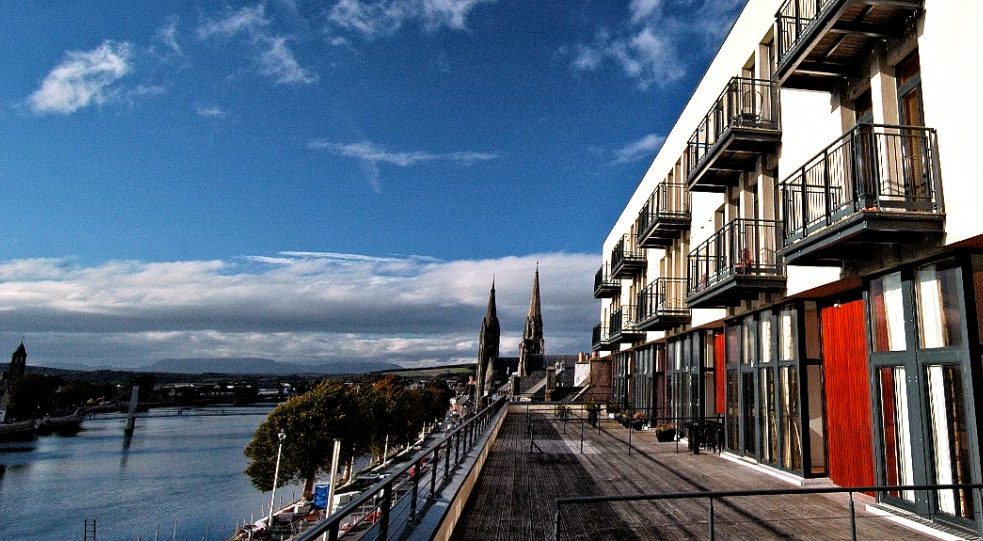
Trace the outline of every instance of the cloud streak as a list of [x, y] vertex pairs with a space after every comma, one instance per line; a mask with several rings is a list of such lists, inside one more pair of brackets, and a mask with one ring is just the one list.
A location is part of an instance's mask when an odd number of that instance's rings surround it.
[[357, 33], [369, 38], [393, 34], [405, 25], [419, 22], [428, 32], [443, 28], [460, 31], [466, 29], [467, 18], [478, 5], [485, 3], [491, 3], [497, 0], [338, 0], [328, 12], [328, 21], [338, 28]]
[[665, 141], [665, 137], [656, 133], [650, 133], [635, 141], [629, 143], [623, 147], [614, 151], [615, 158], [611, 163], [614, 165], [619, 164], [632, 163], [643, 159], [650, 158], [655, 154]]
[[590, 293], [590, 277], [598, 262], [598, 255], [554, 253], [484, 260], [441, 261], [425, 256], [374, 256], [309, 252], [284, 252], [268, 256], [252, 256], [229, 260], [167, 262], [113, 261], [87, 267], [65, 259], [14, 260], [0, 263], [0, 314], [5, 324], [0, 339], [11, 343], [25, 335], [34, 353], [44, 360], [139, 366], [164, 357], [227, 356], [268, 356], [283, 360], [310, 362], [365, 359], [399, 362], [462, 362], [474, 359], [477, 333], [492, 275], [496, 276], [499, 314], [504, 328], [503, 352], [516, 346], [527, 306], [533, 268], [540, 261], [548, 348], [556, 354], [587, 348], [587, 334], [597, 314]]
[[465, 166], [469, 166], [476, 163], [498, 159], [501, 155], [493, 152], [459, 151], [444, 153], [434, 153], [426, 151], [416, 151], [392, 152], [377, 144], [370, 141], [364, 141], [352, 143], [339, 143], [321, 139], [308, 142], [307, 148], [315, 150], [321, 150], [337, 155], [356, 159], [362, 162], [373, 190], [377, 192], [381, 192], [379, 164], [386, 164], [402, 167], [408, 167], [422, 163], [442, 161]]
[[67, 115], [93, 104], [102, 104], [113, 98], [113, 85], [132, 71], [132, 48], [131, 43], [106, 40], [98, 47], [89, 51], [70, 51], [66, 53], [63, 61], [47, 74], [38, 89], [27, 98], [27, 105], [34, 112], [40, 114], [60, 114]]
[[609, 64], [619, 67], [625, 76], [636, 81], [640, 90], [645, 90], [653, 85], [662, 86], [680, 79], [686, 73], [687, 57], [680, 48], [679, 44], [706, 50], [719, 42], [745, 0], [721, 0], [710, 2], [695, 2], [688, 0], [632, 0], [629, 6], [629, 16], [622, 27], [615, 30], [600, 29], [590, 43], [582, 43], [574, 46], [571, 67], [575, 72], [593, 72]]
[[259, 73], [272, 79], [275, 84], [313, 84], [319, 80], [319, 76], [314, 72], [302, 66], [288, 42], [288, 37], [275, 34], [270, 30], [271, 20], [265, 15], [265, 4], [259, 4], [253, 7], [244, 7], [236, 11], [232, 11], [217, 20], [205, 19], [199, 24], [196, 33], [200, 40], [213, 40], [228, 41], [243, 35], [250, 46]]

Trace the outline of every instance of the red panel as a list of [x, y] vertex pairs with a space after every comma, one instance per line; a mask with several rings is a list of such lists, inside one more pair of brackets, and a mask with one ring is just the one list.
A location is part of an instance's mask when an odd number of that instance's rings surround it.
[[725, 348], [724, 335], [721, 331], [714, 335], [714, 348], [716, 395], [715, 406], [715, 410], [717, 414], [722, 415], [726, 413], [726, 381]]
[[830, 479], [839, 486], [868, 486], [874, 484], [874, 478], [869, 381], [865, 340], [866, 334], [863, 301], [857, 300], [822, 309], [821, 315], [827, 422], [828, 466]]

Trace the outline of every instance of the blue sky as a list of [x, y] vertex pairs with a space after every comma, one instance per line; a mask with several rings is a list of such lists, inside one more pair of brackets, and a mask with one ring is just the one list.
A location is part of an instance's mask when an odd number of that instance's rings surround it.
[[524, 1], [504, 0], [268, 0], [264, 2], [21, 2], [4, 5], [5, 31], [0, 36], [7, 72], [0, 82], [0, 179], [6, 202], [0, 225], [0, 347], [26, 337], [35, 360], [137, 365], [167, 356], [254, 355], [311, 362], [370, 357], [407, 362], [473, 359], [478, 322], [492, 273], [500, 276], [504, 331], [506, 352], [520, 330], [532, 271], [541, 260], [548, 347], [555, 353], [586, 349], [597, 310], [589, 291], [602, 239], [627, 200], [744, 1], [740, 0]]

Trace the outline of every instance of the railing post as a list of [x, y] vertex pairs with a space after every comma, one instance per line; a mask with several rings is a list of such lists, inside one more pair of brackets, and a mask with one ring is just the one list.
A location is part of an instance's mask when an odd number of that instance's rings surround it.
[[584, 419], [582, 415], [580, 421], [581, 421], [580, 446], [580, 451], [581, 455], [583, 453], [584, 437]]
[[392, 480], [383, 487], [383, 497], [380, 506], [381, 515], [380, 532], [380, 539], [384, 540], [388, 539], [390, 513], [392, 498]]
[[714, 500], [711, 496], [709, 499], [709, 517], [708, 521], [709, 535], [709, 541], [715, 541], [715, 519], [714, 504]]
[[445, 444], [445, 462], [444, 466], [445, 474], [444, 478], [445, 480], [449, 478], [450, 468], [450, 463], [451, 445], [448, 437], [448, 439]]
[[422, 468], [423, 462], [422, 457], [416, 460], [413, 478], [411, 499], [410, 504], [410, 515], [409, 520], [411, 523], [416, 521], [417, 513], [417, 503], [419, 492], [419, 479], [422, 475]]
[[559, 541], [560, 537], [560, 506], [558, 505], [555, 513], [553, 535], [553, 541]]
[[460, 463], [460, 445], [461, 431], [455, 432], [455, 443], [454, 445], [455, 449], [455, 465]]
[[633, 415], [632, 418], [629, 418], [628, 427], [628, 455], [631, 455], [632, 441], [633, 426], [632, 423], [634, 422]]
[[435, 498], [436, 484], [437, 473], [439, 464], [439, 448], [435, 448], [431, 467], [431, 472], [430, 495], [431, 499]]
[[339, 535], [339, 525], [340, 519], [339, 519], [332, 522], [327, 533], [327, 541], [338, 541]]
[[856, 519], [855, 508], [854, 495], [853, 491], [849, 491], [849, 505], [850, 517], [851, 537], [851, 541], [856, 541], [857, 537], [856, 526]]

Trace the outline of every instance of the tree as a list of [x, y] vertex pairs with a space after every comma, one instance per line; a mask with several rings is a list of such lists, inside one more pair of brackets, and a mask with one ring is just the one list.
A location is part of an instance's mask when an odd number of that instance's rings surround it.
[[303, 480], [305, 497], [312, 495], [314, 479], [319, 472], [325, 472], [329, 469], [334, 438], [341, 439], [344, 443], [340, 457], [345, 461], [366, 451], [369, 443], [368, 432], [365, 426], [365, 418], [361, 415], [356, 393], [348, 386], [338, 381], [326, 380], [308, 392], [292, 398], [277, 407], [259, 427], [244, 452], [251, 461], [245, 471], [257, 489], [267, 491], [272, 489], [279, 441], [278, 434], [282, 429], [286, 434], [280, 464], [279, 485]]

